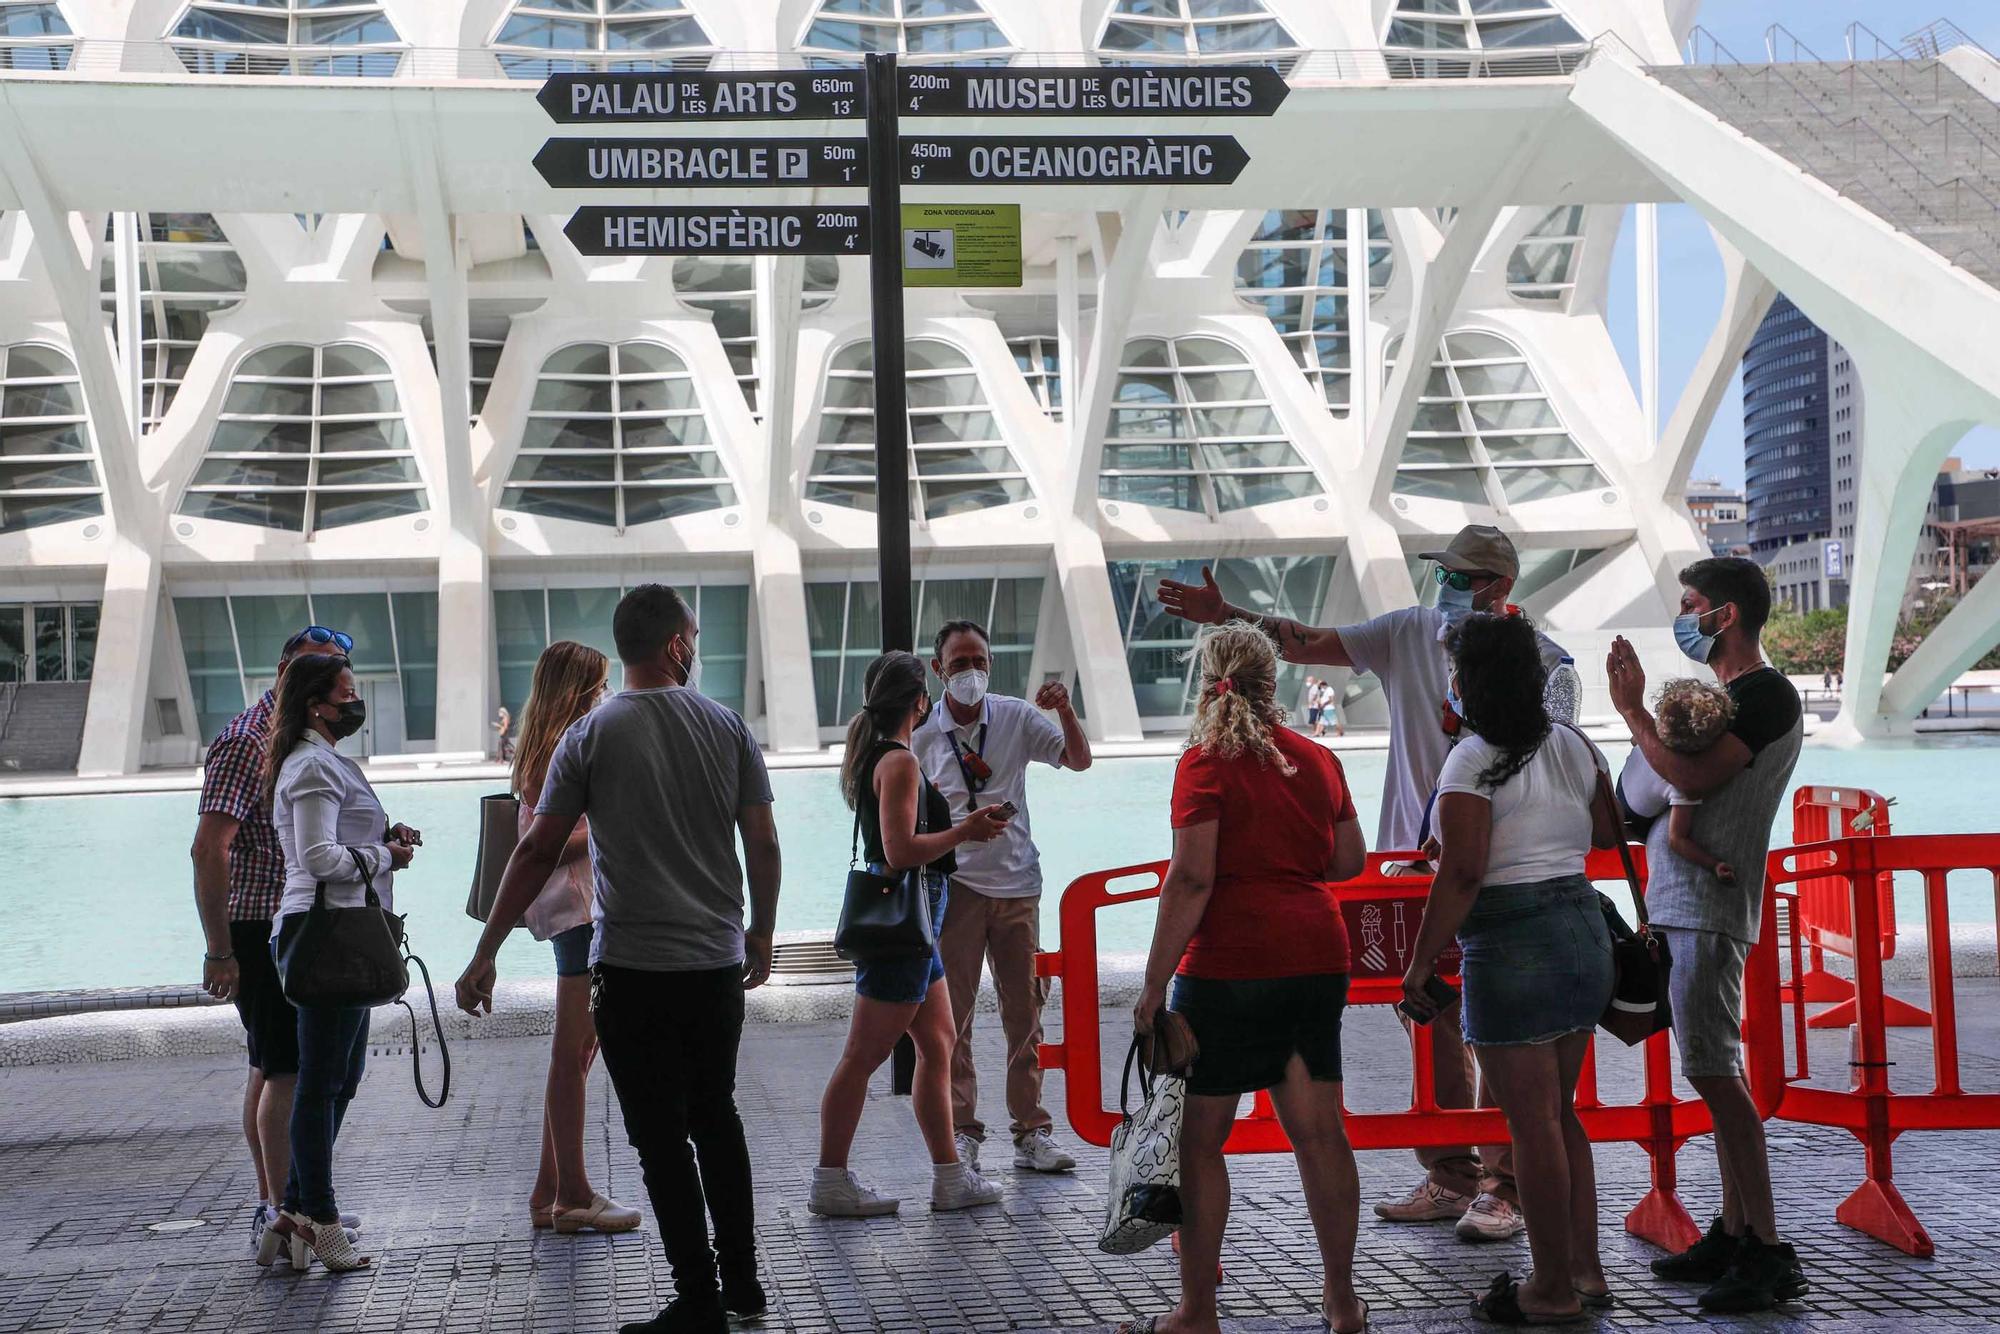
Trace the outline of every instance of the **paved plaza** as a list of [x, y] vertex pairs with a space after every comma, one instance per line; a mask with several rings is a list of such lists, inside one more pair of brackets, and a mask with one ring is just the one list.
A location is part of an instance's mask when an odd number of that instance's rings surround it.
[[[454, 1043], [454, 1091], [443, 1111], [427, 1111], [413, 1095], [404, 1032], [379, 1039], [336, 1164], [343, 1208], [361, 1213], [373, 1269], [342, 1277], [255, 1268], [246, 1242], [253, 1184], [236, 1125], [241, 1066], [223, 1056], [0, 1068], [0, 1331], [604, 1331], [654, 1313], [670, 1284], [651, 1228], [619, 1238], [533, 1234], [526, 1213], [546, 1051], [545, 1039], [520, 1037]], [[1102, 1255], [1093, 1246], [1105, 1194], [1105, 1152], [1085, 1147], [1073, 1177], [1018, 1177], [994, 1145], [1010, 1194], [999, 1209], [939, 1216], [925, 1208], [928, 1174], [908, 1107], [879, 1079], [857, 1146], [856, 1170], [908, 1202], [898, 1219], [827, 1222], [805, 1212], [803, 1191], [816, 1151], [818, 1093], [843, 1033], [840, 1023], [752, 1024], [742, 1050], [741, 1100], [757, 1170], [759, 1232], [772, 1331], [1094, 1330], [1171, 1305], [1176, 1273], [1167, 1246], [1129, 1259]], [[1811, 1299], [1785, 1316], [1710, 1323], [1747, 1328], [1935, 1329], [1992, 1327], [2000, 1312], [2000, 1134], [1908, 1135], [1897, 1145], [1897, 1179], [1937, 1244], [1937, 1258], [1919, 1262], [1833, 1222], [1833, 1207], [1861, 1176], [1861, 1149], [1846, 1133], [1774, 1123], [1771, 1142], [1783, 1216], [1814, 1283]], [[1244, 1331], [1317, 1330], [1318, 1268], [1299, 1185], [1289, 1157], [1232, 1158], [1235, 1204], [1225, 1254], [1227, 1328]], [[1361, 1226], [1357, 1277], [1382, 1330], [1467, 1329], [1466, 1300], [1501, 1269], [1526, 1267], [1526, 1244], [1463, 1245], [1443, 1226], [1393, 1228], [1368, 1217]], [[1652, 1249], [1624, 1235], [1616, 1220], [1643, 1191], [1644, 1159], [1631, 1145], [1606, 1145], [1599, 1154], [1608, 1268], [1620, 1305], [1598, 1329], [1647, 1329], [1700, 1323], [1693, 1290], [1657, 1284], [1644, 1269]], [[1399, 1032], [1380, 1008], [1351, 1013], [1346, 1047], [1352, 1105], [1391, 1107], [1408, 1072]], [[601, 1073], [593, 1078], [589, 1154], [596, 1184], [619, 1199], [645, 1204], [636, 1164]], [[1683, 1196], [1702, 1219], [1717, 1198], [1713, 1157], [1704, 1138], [1682, 1151]], [[1990, 1018], [1967, 1032], [1967, 1087], [2000, 1087], [2000, 1043]], [[1361, 1154], [1364, 1200], [1402, 1191], [1414, 1178], [1407, 1153]], [[1963, 981], [1962, 1012], [1992, 1014], [2000, 986]], [[1844, 1033], [1814, 1043], [1815, 1068], [1839, 1068]], [[985, 1069], [999, 1070], [992, 1020], [986, 1021]], [[1107, 1044], [1119, 1038], [1123, 1016], [1106, 1013]]]

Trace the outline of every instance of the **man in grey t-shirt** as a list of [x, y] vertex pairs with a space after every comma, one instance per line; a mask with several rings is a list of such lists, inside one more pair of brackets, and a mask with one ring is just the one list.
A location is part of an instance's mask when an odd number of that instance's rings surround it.
[[[737, 713], [697, 693], [699, 625], [674, 590], [652, 583], [627, 592], [614, 614], [613, 631], [628, 688], [570, 727], [555, 751], [533, 823], [510, 859], [475, 957], [458, 984], [458, 1003], [469, 1012], [491, 1008], [497, 949], [552, 873], [578, 818], [587, 816], [595, 892], [591, 1002], [601, 1050], [645, 1178], [678, 1296], [656, 1320], [624, 1325], [620, 1332], [667, 1330], [725, 1334], [729, 1316], [755, 1318], [767, 1304], [756, 1274], [751, 1166], [733, 1091], [746, 992], [768, 979], [781, 860], [764, 760]], [[744, 872], [736, 853], [740, 833], [748, 870], [749, 923], [745, 925]]]

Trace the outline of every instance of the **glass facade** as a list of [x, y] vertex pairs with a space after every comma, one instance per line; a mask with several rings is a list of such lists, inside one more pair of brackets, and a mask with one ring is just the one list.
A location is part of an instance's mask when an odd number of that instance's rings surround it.
[[299, 593], [264, 595], [174, 596], [174, 610], [195, 704], [200, 736], [204, 744], [274, 680], [278, 656], [286, 640], [306, 626], [316, 624], [349, 634], [355, 640], [350, 658], [370, 710], [369, 753], [396, 753], [435, 739], [438, 656], [436, 591], [418, 590], [405, 592]]
[[[1393, 488], [1395, 493], [1497, 508], [1603, 488], [1609, 484], [1565, 428], [1527, 360], [1514, 344], [1494, 334], [1467, 330], [1446, 335], [1432, 366], [1406, 441]], [[1385, 350], [1385, 375], [1392, 370], [1401, 348], [1401, 338], [1391, 339]]]
[[[937, 339], [910, 339], [905, 346], [913, 512], [929, 520], [1030, 500], [1034, 493], [1017, 459], [1001, 435], [976, 366], [959, 348]], [[872, 511], [875, 507], [875, 425], [872, 350], [868, 343], [851, 343], [835, 354], [825, 383], [818, 439], [806, 486], [806, 500]]]
[[[1150, 726], [1191, 715], [1196, 684], [1190, 652], [1196, 641], [1197, 626], [1168, 613], [1156, 598], [1162, 577], [1199, 584], [1203, 567], [1209, 567], [1228, 602], [1254, 612], [1291, 618], [1307, 624], [1320, 624], [1335, 559], [1328, 555], [1222, 558], [1150, 558], [1107, 563], [1139, 714]], [[1281, 663], [1276, 699], [1289, 708], [1301, 690], [1307, 668]]]
[[66, 352], [43, 344], [21, 343], [0, 347], [0, 534], [99, 516], [104, 513], [101, 484], [76, 367]]
[[[1551, 74], [1576, 68], [1589, 45], [1552, 0], [1395, 0], [1383, 41], [1391, 77], [1420, 78]], [[1552, 49], [1552, 61], [1524, 62], [1505, 59], [1481, 59], [1482, 52], [1504, 57], [1516, 52]]]
[[711, 434], [693, 377], [678, 354], [658, 342], [634, 341], [617, 344], [577, 343], [557, 350], [542, 364], [521, 445], [500, 504], [520, 512], [624, 529], [629, 526], [735, 505], [736, 493]]
[[1126, 344], [1105, 446], [1098, 491], [1102, 498], [1207, 514], [1212, 518], [1222, 512], [1323, 492], [1319, 480], [1288, 441], [1254, 367], [1238, 347], [1213, 337], [1185, 337], [1174, 339], [1136, 339]]
[[[147, 431], [155, 428], [170, 406], [211, 318], [240, 304], [247, 288], [244, 264], [211, 214], [142, 213], [135, 215], [138, 240], [138, 292], [142, 364], [143, 422]], [[116, 318], [116, 254], [108, 247], [99, 268], [103, 307]], [[105, 241], [113, 241], [115, 221], [107, 219]]]
[[0, 603], [0, 684], [39, 682], [87, 682], [91, 677], [100, 620], [100, 607], [94, 603]]
[[[673, 266], [674, 289], [684, 304], [711, 313], [714, 329], [730, 360], [752, 415], [761, 415], [756, 351], [755, 296], [755, 268], [751, 259], [719, 256], [680, 257]], [[839, 283], [839, 262], [832, 256], [813, 256], [804, 260], [802, 311], [816, 310], [831, 301]]]
[[1061, 421], [1064, 415], [1058, 338], [1052, 334], [1012, 338], [1007, 341], [1028, 388], [1045, 413], [1054, 421]]
[[703, 69], [716, 48], [684, 0], [515, 0], [492, 39], [501, 68], [510, 78], [543, 79], [554, 73], [585, 70]]
[[190, 74], [298, 75], [328, 77], [389, 77], [395, 74], [405, 46], [379, 0], [191, 0], [166, 38]]
[[309, 537], [316, 531], [424, 511], [429, 505], [388, 362], [375, 350], [353, 343], [267, 345], [238, 364], [204, 458], [179, 505], [183, 515], [301, 532]]
[[1239, 58], [1245, 53], [1277, 53], [1297, 51], [1299, 45], [1287, 28], [1258, 0], [1114, 0], [1097, 41], [1099, 56], [1120, 62], [1141, 63], [1166, 59]]
[[1538, 303], [1560, 303], [1566, 301], [1576, 282], [1577, 265], [1581, 254], [1585, 209], [1579, 204], [1550, 209], [1531, 229], [1510, 256], [1507, 273], [1509, 291], [1520, 300]]
[[1744, 351], [1743, 376], [1745, 488], [1750, 545], [1755, 552], [1770, 552], [1794, 543], [1824, 539], [1833, 532], [1831, 360], [1836, 344], [1782, 293], [1775, 300]]
[[[1347, 254], [1349, 209], [1267, 211], [1237, 263], [1237, 295], [1266, 313], [1300, 367], [1336, 417], [1347, 415], [1350, 398], [1351, 354]], [[1381, 210], [1366, 210], [1370, 290], [1376, 296], [1385, 291], [1393, 274], [1394, 255]]]
[[[992, 661], [990, 688], [995, 693], [1025, 697], [1043, 586], [1041, 577], [924, 577], [912, 583], [912, 602], [918, 655], [928, 661], [937, 630], [949, 620], [968, 619], [980, 622], [989, 632]], [[811, 581], [805, 587], [811, 657], [820, 725], [827, 729], [843, 729], [863, 702], [865, 669], [881, 652], [879, 584], [875, 580]]]
[[[609, 659], [612, 688], [622, 690], [624, 677], [611, 631], [613, 614], [625, 588], [612, 587], [497, 589], [493, 592], [501, 701], [518, 723], [530, 692], [535, 662], [548, 644], [567, 639], [598, 649]], [[674, 586], [693, 608], [699, 627], [698, 650], [702, 668], [700, 693], [743, 713], [749, 645], [750, 590], [747, 585], [717, 583]]]
[[954, 63], [999, 63], [1015, 46], [978, 0], [820, 0], [797, 45], [803, 50], [852, 57], [869, 51], [956, 57]]
[[62, 70], [68, 67], [72, 52], [71, 30], [55, 0], [0, 0], [0, 70]]

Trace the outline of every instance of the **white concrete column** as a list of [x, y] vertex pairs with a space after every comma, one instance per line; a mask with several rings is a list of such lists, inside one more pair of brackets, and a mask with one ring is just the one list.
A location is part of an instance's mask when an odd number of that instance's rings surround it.
[[142, 322], [139, 304], [142, 284], [139, 266], [137, 215], [129, 211], [114, 214], [114, 301], [120, 386], [126, 407], [127, 425], [131, 437], [135, 442], [142, 436], [145, 406], [141, 368], [143, 355]]
[[141, 545], [121, 535], [115, 538], [106, 566], [97, 644], [77, 770], [81, 777], [111, 777], [137, 772], [141, 765], [153, 643], [161, 599], [160, 560]]
[[1372, 409], [1378, 396], [1377, 377], [1369, 372], [1369, 309], [1371, 296], [1366, 208], [1346, 209], [1346, 262], [1348, 276], [1349, 408], [1356, 435], [1363, 439], [1367, 438]]
[[1123, 741], [1143, 739], [1125, 648], [1122, 626], [1111, 590], [1104, 549], [1097, 533], [1077, 520], [1064, 516], [1057, 519], [1057, 535], [1050, 557], [1061, 588], [1068, 629], [1086, 705], [1086, 732], [1095, 741]]
[[812, 670], [801, 552], [792, 526], [797, 510], [791, 461], [797, 424], [798, 330], [803, 294], [804, 259], [793, 257], [765, 258], [754, 261], [760, 404], [763, 416], [755, 494], [745, 497], [753, 532], [753, 593], [757, 603], [756, 629], [764, 678], [765, 744], [778, 751], [809, 751], [819, 749], [819, 722]]
[[1658, 205], [1651, 203], [1635, 204], [1636, 294], [1640, 405], [1648, 452], [1655, 447], [1659, 434], [1659, 272]]
[[482, 543], [448, 530], [442, 539], [438, 573], [437, 749], [442, 752], [486, 751], [496, 705], [492, 691], [496, 673], [489, 557]]

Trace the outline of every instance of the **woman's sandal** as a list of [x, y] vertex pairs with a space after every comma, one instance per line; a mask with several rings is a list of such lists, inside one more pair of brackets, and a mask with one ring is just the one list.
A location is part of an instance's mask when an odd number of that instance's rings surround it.
[[1333, 1334], [1366, 1334], [1370, 1323], [1370, 1310], [1369, 1305], [1365, 1298], [1357, 1298], [1360, 1302], [1362, 1309], [1362, 1320], [1360, 1325], [1352, 1330], [1341, 1331], [1335, 1328], [1327, 1316], [1322, 1315], [1322, 1329]]
[[1564, 1314], [1528, 1313], [1519, 1305], [1519, 1283], [1509, 1274], [1503, 1272], [1495, 1277], [1485, 1295], [1473, 1302], [1473, 1315], [1489, 1323], [1514, 1326], [1527, 1325], [1550, 1325], [1579, 1323], [1589, 1318], [1585, 1310]]
[[1575, 1291], [1581, 1305], [1587, 1310], [1599, 1311], [1613, 1309], [1617, 1304], [1615, 1297], [1609, 1290], [1594, 1292], [1578, 1287]]
[[1117, 1326], [1115, 1334], [1155, 1334], [1158, 1317], [1148, 1317], [1138, 1320], [1126, 1321]]
[[549, 1230], [553, 1228], [554, 1210], [553, 1205], [544, 1207], [530, 1207], [531, 1226], [534, 1230]]

